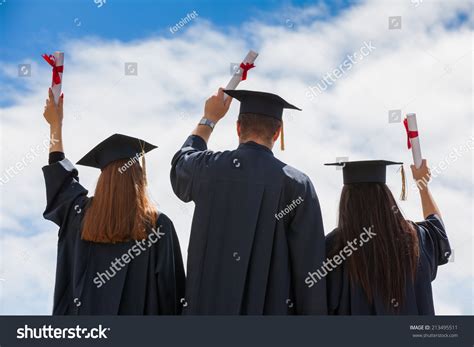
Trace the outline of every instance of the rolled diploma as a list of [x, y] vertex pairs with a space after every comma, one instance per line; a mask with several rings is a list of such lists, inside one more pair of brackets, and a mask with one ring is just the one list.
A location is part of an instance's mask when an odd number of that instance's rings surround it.
[[[422, 157], [419, 136], [416, 137], [408, 139], [411, 141], [413, 160], [416, 168], [420, 168], [422, 163]], [[412, 113], [410, 113], [406, 115], [407, 119], [408, 130], [411, 131], [418, 131], [416, 116], [416, 114]]]
[[[239, 67], [240, 68], [236, 71], [227, 85], [225, 89], [233, 90], [237, 88], [237, 87], [241, 81], [243, 72], [241, 68]], [[258, 55], [258, 53], [251, 50], [250, 50], [246, 56], [243, 61], [244, 65], [246, 63], [253, 64], [255, 61]], [[228, 96], [226, 93], [224, 96], [225, 101]]]
[[[59, 84], [54, 84], [54, 81], [52, 81], [52, 86], [51, 86], [54, 97], [55, 102], [57, 105], [60, 95], [61, 95], [62, 81], [62, 77], [63, 73], [61, 71], [59, 74], [61, 78], [61, 83]], [[53, 55], [55, 58], [56, 66], [63, 66], [64, 60], [64, 53], [59, 51], [55, 51]]]

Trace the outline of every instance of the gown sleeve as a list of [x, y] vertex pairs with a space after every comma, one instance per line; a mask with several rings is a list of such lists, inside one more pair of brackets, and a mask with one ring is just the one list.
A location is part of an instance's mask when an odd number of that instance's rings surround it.
[[[50, 164], [42, 168], [44, 176], [46, 188], [46, 207], [43, 214], [44, 218], [53, 222], [61, 227], [66, 224], [68, 215], [71, 209], [74, 208], [74, 203], [78, 201], [81, 197], [86, 198], [88, 192], [83, 186], [79, 184], [78, 171], [68, 159], [64, 157], [63, 152], [51, 152], [49, 160]], [[83, 208], [84, 200], [77, 207], [78, 211]]]
[[172, 187], [175, 193], [182, 201], [187, 202], [194, 200], [198, 187], [197, 181], [202, 171], [211, 159], [209, 154], [213, 153], [207, 150], [207, 143], [200, 137], [196, 135], [190, 135], [181, 148], [174, 156], [172, 160], [172, 166], [170, 175]]
[[434, 214], [432, 214], [425, 219], [424, 221], [416, 223], [418, 227], [419, 244], [420, 248], [420, 254], [423, 254], [428, 259], [430, 266], [431, 278], [432, 282], [436, 277], [438, 265], [439, 266], [447, 263], [451, 254], [451, 249], [448, 238], [446, 233], [444, 224], [440, 217]]
[[179, 242], [173, 223], [168, 217], [165, 217], [163, 222], [159, 227], [160, 232], [166, 233], [158, 243], [158, 259], [156, 269], [160, 314], [165, 315], [172, 315], [181, 314], [182, 308], [186, 304], [184, 300], [185, 292], [185, 275]]
[[304, 199], [295, 209], [295, 214], [290, 223], [288, 237], [289, 248], [293, 278], [293, 288], [295, 296], [297, 314], [323, 315], [327, 314], [326, 282], [324, 278], [311, 287], [304, 282], [309, 272], [313, 272], [320, 269], [325, 258], [325, 239], [321, 212], [319, 202], [313, 186], [309, 178], [305, 177], [303, 185], [301, 186], [299, 196]]
[[[339, 308], [342, 297], [343, 287], [343, 272], [341, 266], [336, 266], [327, 276], [326, 286], [327, 288], [327, 299], [328, 315], [337, 315], [339, 311]], [[337, 230], [334, 230], [326, 236], [326, 245], [325, 243], [327, 257], [329, 257], [334, 246], [336, 235]]]

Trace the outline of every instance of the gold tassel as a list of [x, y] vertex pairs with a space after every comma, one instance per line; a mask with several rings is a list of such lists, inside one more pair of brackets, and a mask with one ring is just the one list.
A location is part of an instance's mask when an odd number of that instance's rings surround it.
[[402, 188], [400, 199], [400, 200], [405, 201], [407, 200], [406, 180], [406, 177], [404, 167], [402, 163], [401, 168]]
[[147, 182], [146, 167], [145, 152], [144, 143], [143, 145], [140, 141], [141, 149], [142, 149], [141, 156], [141, 163], [143, 175], [144, 182], [145, 186], [147, 186]]
[[281, 125], [280, 142], [280, 147], [283, 152], [285, 150], [284, 137], [284, 132], [283, 121], [282, 119]]

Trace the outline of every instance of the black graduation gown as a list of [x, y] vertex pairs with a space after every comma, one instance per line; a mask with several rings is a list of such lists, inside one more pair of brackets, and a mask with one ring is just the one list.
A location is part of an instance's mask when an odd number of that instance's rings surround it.
[[[78, 172], [69, 160], [65, 159], [43, 167], [43, 171], [46, 183], [47, 201], [44, 217], [59, 225], [57, 262], [53, 314], [58, 315], [114, 315], [179, 314], [181, 309], [180, 298], [184, 297], [184, 286], [185, 278], [179, 243], [173, 224], [167, 216], [161, 213], [158, 217], [154, 235], [140, 244], [134, 241], [130, 242], [111, 244], [95, 243], [81, 240], [81, 223], [90, 198], [86, 197], [88, 192], [78, 181]], [[125, 254], [129, 255], [127, 259], [123, 258]]]
[[[208, 151], [205, 141], [200, 137], [194, 135], [189, 137], [172, 160], [171, 181], [175, 194], [183, 201], [195, 201], [195, 207], [188, 251], [186, 293], [187, 305], [183, 314], [221, 314], [226, 315], [249, 314], [255, 315], [268, 314], [282, 315], [291, 314], [327, 314], [325, 282], [310, 288], [304, 283], [308, 272], [320, 267], [325, 254], [324, 234], [320, 208], [316, 193], [310, 180], [306, 175], [276, 159], [270, 149], [253, 142], [242, 143], [236, 150], [220, 152]], [[299, 198], [303, 199], [297, 206], [294, 201]]]
[[[405, 294], [405, 301], [403, 305], [399, 303], [394, 299], [389, 308], [377, 297], [371, 306], [362, 289], [359, 285], [350, 282], [347, 270], [343, 263], [334, 270], [328, 273], [327, 279], [328, 295], [328, 314], [343, 315], [391, 315], [395, 314], [408, 315], [435, 315], [434, 309], [431, 282], [436, 278], [438, 266], [448, 262], [451, 250], [443, 223], [440, 218], [435, 215], [431, 215], [424, 221], [413, 224], [417, 227], [420, 251], [419, 263], [414, 283], [408, 275]], [[337, 229], [326, 236], [326, 249], [331, 250]]]

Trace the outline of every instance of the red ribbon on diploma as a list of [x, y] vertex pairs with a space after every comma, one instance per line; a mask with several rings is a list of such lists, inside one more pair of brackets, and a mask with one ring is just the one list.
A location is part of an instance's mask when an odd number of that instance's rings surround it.
[[247, 76], [247, 71], [255, 67], [256, 66], [252, 63], [245, 63], [244, 65], [243, 61], [240, 65], [240, 67], [242, 70], [242, 76], [241, 80], [243, 81], [246, 80]]
[[406, 130], [407, 136], [407, 145], [408, 149], [412, 149], [410, 148], [412, 147], [410, 139], [418, 137], [418, 131], [410, 131], [408, 127], [408, 120], [406, 119], [404, 119], [404, 123], [403, 121]]
[[52, 55], [43, 54], [42, 56], [45, 61], [49, 63], [53, 68], [52, 71], [53, 71], [53, 75], [52, 80], [53, 80], [53, 84], [60, 84], [61, 82], [61, 78], [60, 73], [63, 73], [63, 66], [56, 66], [56, 64], [55, 57]]

